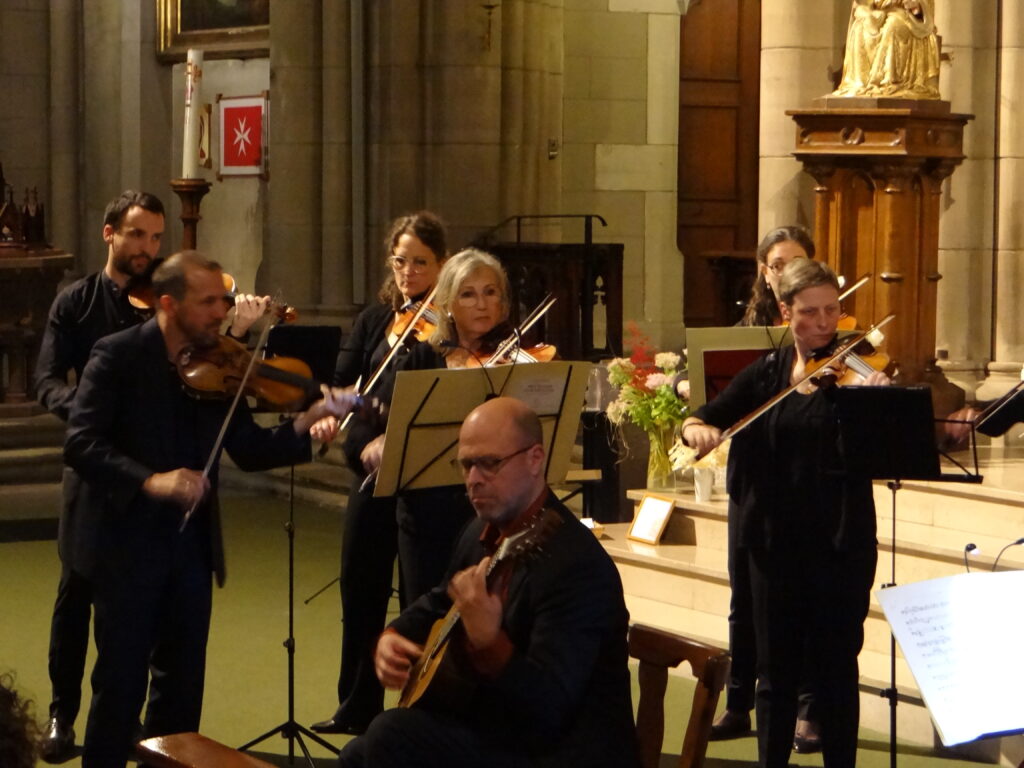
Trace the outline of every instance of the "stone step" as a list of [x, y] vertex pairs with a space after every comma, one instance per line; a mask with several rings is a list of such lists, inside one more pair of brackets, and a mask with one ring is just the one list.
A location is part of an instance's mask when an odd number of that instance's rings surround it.
[[[294, 487], [296, 499], [328, 507], [344, 508], [347, 502], [347, 496], [355, 476], [349, 469], [326, 457], [320, 457], [308, 463], [295, 465]], [[245, 472], [237, 468], [226, 455], [222, 460], [220, 474], [222, 487], [240, 489], [270, 494], [287, 499], [291, 488], [291, 467], [283, 467], [261, 472]]]
[[45, 483], [60, 482], [63, 464], [63, 447], [29, 447], [27, 448], [0, 450], [0, 485], [35, 483]]
[[61, 420], [50, 414], [16, 418], [0, 418], [0, 451], [39, 447], [62, 447], [64, 438], [65, 424]]

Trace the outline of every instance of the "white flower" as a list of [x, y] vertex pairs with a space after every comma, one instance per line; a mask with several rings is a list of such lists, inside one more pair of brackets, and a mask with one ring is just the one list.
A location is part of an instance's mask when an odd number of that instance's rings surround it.
[[676, 391], [677, 395], [682, 399], [689, 402], [690, 396], [690, 382], [684, 379], [677, 384]]
[[645, 380], [645, 385], [647, 389], [653, 391], [662, 386], [669, 385], [671, 384], [672, 378], [666, 374], [662, 373], [652, 373], [647, 376]]
[[681, 359], [678, 354], [671, 352], [660, 352], [655, 355], [655, 365], [665, 371], [676, 371]]
[[607, 405], [606, 414], [610, 422], [617, 425], [622, 423], [626, 413], [626, 405], [620, 400], [616, 400]]

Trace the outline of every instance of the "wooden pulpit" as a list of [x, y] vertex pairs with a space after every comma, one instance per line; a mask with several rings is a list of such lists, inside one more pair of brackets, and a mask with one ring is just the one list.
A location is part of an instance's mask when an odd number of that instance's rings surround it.
[[796, 156], [816, 182], [814, 239], [818, 250], [832, 268], [852, 281], [869, 272], [872, 278], [845, 303], [863, 328], [893, 312], [897, 317], [886, 329], [886, 351], [897, 362], [901, 384], [944, 379], [934, 366], [938, 269], [938, 233], [941, 185], [963, 159], [963, 129], [973, 115], [951, 113], [948, 101], [832, 97], [819, 100], [820, 108], [787, 111], [797, 124]]

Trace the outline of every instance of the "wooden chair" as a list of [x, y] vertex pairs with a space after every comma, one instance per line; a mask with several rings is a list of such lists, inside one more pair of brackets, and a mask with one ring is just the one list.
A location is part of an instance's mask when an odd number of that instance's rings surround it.
[[140, 762], [155, 768], [276, 768], [271, 764], [256, 758], [194, 732], [148, 738], [136, 744], [136, 751]]
[[667, 631], [634, 623], [629, 630], [629, 655], [639, 660], [639, 699], [637, 715], [637, 730], [643, 768], [658, 768], [664, 734], [664, 698], [667, 686], [668, 669], [686, 661], [697, 679], [690, 717], [685, 733], [678, 768], [700, 768], [703, 763], [719, 697], [726, 683], [731, 658], [726, 651]]

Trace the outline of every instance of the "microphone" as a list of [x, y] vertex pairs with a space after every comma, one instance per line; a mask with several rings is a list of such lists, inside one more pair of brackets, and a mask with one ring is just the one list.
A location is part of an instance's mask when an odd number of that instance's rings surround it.
[[446, 340], [440, 341], [440, 346], [445, 348], [452, 349], [458, 348], [464, 350], [475, 359], [480, 366], [480, 370], [484, 373], [490, 392], [485, 397], [485, 401], [497, 398], [499, 396], [495, 389], [486, 367], [480, 357], [472, 350], [454, 341]]
[[970, 573], [968, 557], [969, 554], [976, 555], [980, 554], [981, 550], [973, 543], [969, 543], [964, 547], [963, 554], [966, 572]]
[[1020, 538], [1016, 540], [1009, 543], [1002, 548], [997, 555], [994, 561], [992, 568], [993, 573], [996, 569], [999, 561], [1002, 556], [1008, 548], [1015, 546], [1024, 544], [1024, 538]]

